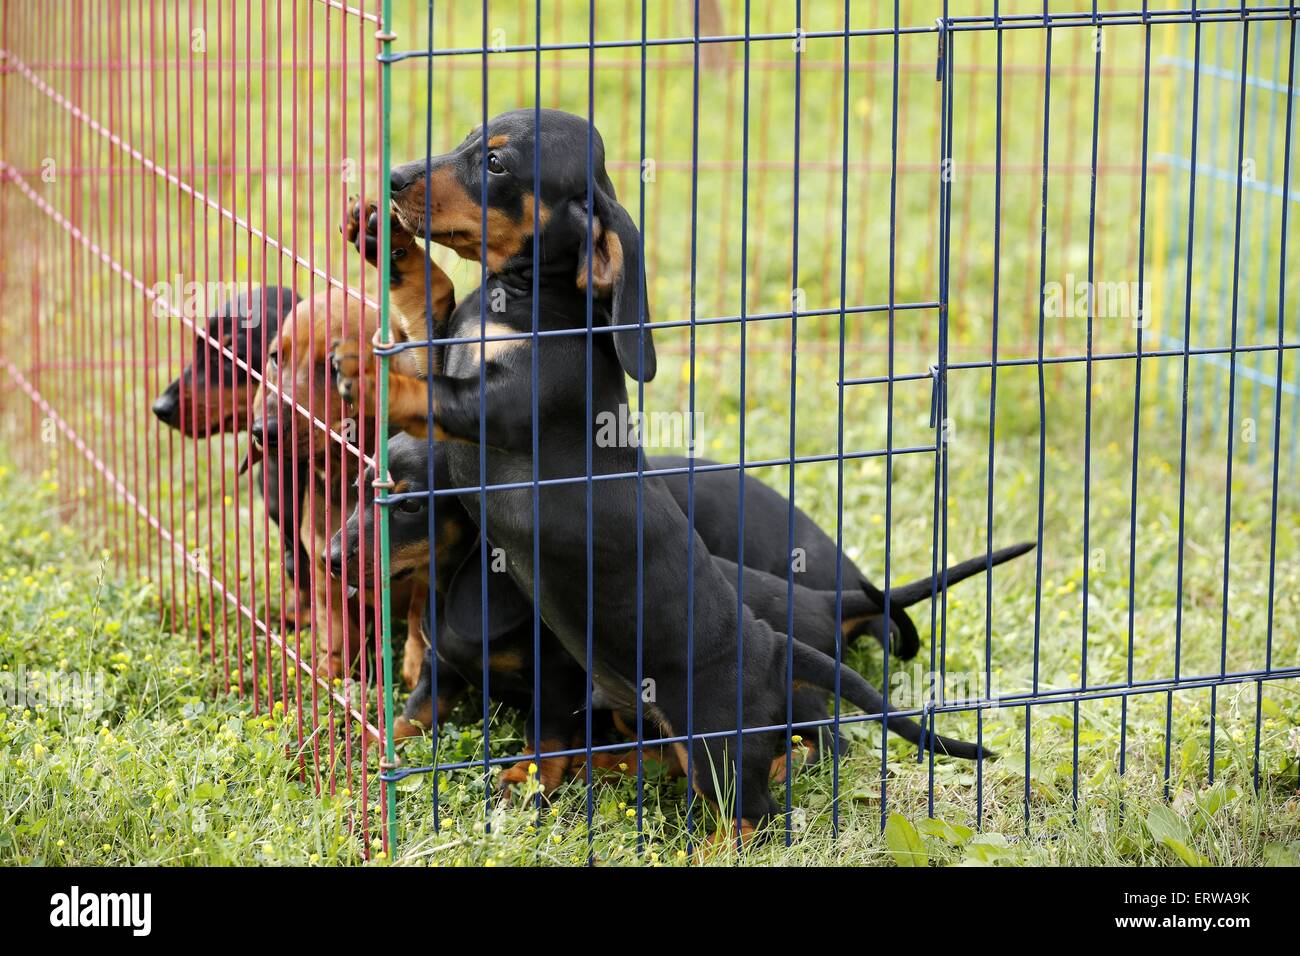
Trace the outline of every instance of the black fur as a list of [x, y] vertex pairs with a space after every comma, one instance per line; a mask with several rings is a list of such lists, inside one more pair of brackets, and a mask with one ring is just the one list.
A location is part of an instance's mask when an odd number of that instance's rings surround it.
[[[457, 486], [527, 484], [536, 472], [548, 484], [539, 491], [540, 525], [534, 526], [531, 487], [493, 489], [485, 503], [473, 492], [462, 499], [489, 544], [503, 549], [510, 574], [572, 658], [586, 664], [603, 701], [630, 710], [640, 694], [652, 720], [666, 736], [693, 734], [693, 786], [716, 803], [722, 779], [730, 776], [735, 795], [734, 816], [759, 824], [776, 810], [768, 788], [770, 762], [786, 746], [779, 732], [746, 733], [740, 748], [735, 736], [738, 703], [747, 727], [784, 724], [786, 685], [802, 679], [826, 688], [833, 665], [824, 653], [804, 644], [787, 670], [787, 639], [739, 603], [731, 577], [718, 565], [662, 480], [646, 479], [642, 503], [644, 599], [638, 611], [637, 485], [634, 477], [583, 481], [592, 416], [627, 414], [626, 374], [649, 381], [655, 370], [651, 332], [633, 328], [648, 316], [639, 236], [604, 171], [604, 144], [584, 119], [556, 111], [542, 111], [542, 129], [535, 131], [533, 110], [503, 114], [451, 154], [402, 167], [393, 173], [395, 209], [412, 233], [432, 232], [440, 210], [479, 201], [485, 161], [496, 167], [487, 188], [489, 204], [510, 216], [521, 190], [550, 211], [541, 239], [537, 319], [541, 332], [596, 328], [588, 356], [586, 335], [548, 335], [481, 360], [477, 346], [450, 345], [443, 354], [442, 373], [428, 377], [436, 422], [451, 440], [446, 446], [450, 479]], [[457, 306], [444, 333], [455, 338], [477, 338], [486, 317], [522, 333], [533, 328], [533, 242], [531, 238]], [[623, 257], [608, 300], [577, 286], [581, 270], [595, 277], [600, 256], [615, 261], [611, 240], [588, 242], [588, 219], [593, 237], [616, 235]], [[592, 475], [634, 474], [644, 462], [639, 447], [592, 447]], [[880, 696], [846, 666], [840, 684], [847, 698], [870, 712], [880, 712]], [[541, 449], [533, 462], [531, 347], [538, 348], [537, 401]], [[564, 148], [543, 150], [542, 181], [532, 183], [534, 136]], [[432, 220], [400, 195], [422, 181]], [[643, 634], [644, 674], [653, 687], [635, 685], [638, 623]], [[980, 756], [972, 746], [930, 737], [932, 747]], [[484, 156], [482, 142], [503, 136], [507, 144]], [[586, 168], [589, 136], [594, 165], [590, 183]], [[480, 442], [485, 443], [486, 472], [480, 473]], [[535, 534], [542, 560], [533, 564]]]

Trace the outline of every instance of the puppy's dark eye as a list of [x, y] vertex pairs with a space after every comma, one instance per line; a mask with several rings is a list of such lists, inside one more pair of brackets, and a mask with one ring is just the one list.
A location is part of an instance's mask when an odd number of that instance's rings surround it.
[[396, 508], [403, 513], [412, 514], [418, 513], [424, 509], [426, 501], [422, 498], [407, 498], [400, 501], [396, 504]]
[[489, 152], [487, 156], [487, 166], [488, 170], [491, 174], [498, 175], [505, 174], [507, 171], [496, 152]]

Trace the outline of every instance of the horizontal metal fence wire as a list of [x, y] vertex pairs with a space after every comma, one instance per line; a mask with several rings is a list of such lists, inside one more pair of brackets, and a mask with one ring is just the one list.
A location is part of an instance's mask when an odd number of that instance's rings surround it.
[[[1300, 387], [1290, 246], [1296, 5], [998, 0], [589, 2], [585, 0], [49, 2], [4, 7], [0, 217], [5, 236], [4, 435], [17, 463], [56, 472], [62, 516], [158, 589], [160, 615], [206, 659], [213, 689], [286, 724], [286, 764], [350, 815], [358, 853], [415, 851], [492, 832], [554, 862], [633, 861], [694, 850], [742, 806], [712, 806], [658, 765], [660, 746], [685, 745], [687, 776], [702, 773], [695, 744], [717, 740], [744, 752], [761, 732], [779, 736], [776, 835], [783, 842], [883, 827], [894, 813], [1048, 836], [1151, 781], [1163, 796], [1223, 779], [1259, 788], [1294, 779], [1300, 606], [1295, 599]], [[630, 384], [629, 414], [671, 421], [666, 436], [644, 436], [643, 468], [596, 474], [594, 422], [575, 468], [542, 477], [537, 353], [548, 339], [579, 336], [590, 409], [594, 352], [605, 348], [594, 292], [572, 328], [494, 331], [485, 298], [478, 335], [393, 337], [388, 216], [379, 216], [377, 269], [339, 232], [354, 196], [388, 207], [391, 168], [451, 150], [501, 112], [560, 108], [595, 125], [618, 196], [643, 237], [647, 296], [641, 316], [660, 358], [654, 381]], [[739, 515], [758, 481], [787, 501], [765, 533], [782, 543], [787, 637], [798, 640], [796, 506], [836, 544], [833, 657], [888, 692], [887, 712], [1000, 753], [972, 764], [917, 750], [832, 693], [825, 720], [796, 721], [789, 684], [781, 722], [757, 727], [738, 696], [724, 725], [699, 724], [711, 688], [688, 674], [686, 722], [666, 733], [639, 695], [613, 739], [603, 733], [593, 618], [603, 601], [592, 497], [617, 487], [630, 496], [668, 478], [687, 482], [686, 520], [701, 521], [700, 481], [731, 480]], [[532, 706], [507, 707], [489, 675], [491, 549], [476, 567], [483, 614], [477, 687], [403, 740], [393, 735], [408, 702], [402, 640], [424, 637], [435, 688], [440, 667], [439, 516], [464, 505], [477, 525], [505, 500], [527, 500], [535, 529], [547, 494], [580, 488], [586, 509], [570, 516], [586, 544], [562, 571], [586, 583], [585, 700], [575, 740], [541, 746], [543, 611], [530, 615]], [[532, 474], [410, 491], [392, 481], [386, 404], [392, 363], [489, 343], [523, 343], [532, 354]], [[886, 592], [933, 575], [930, 597], [912, 608], [921, 644], [913, 660], [842, 638], [850, 559]], [[429, 507], [427, 590], [394, 573], [393, 515], [407, 503]], [[635, 603], [682, 607], [684, 662], [698, 649], [693, 590], [665, 595], [638, 569]], [[943, 568], [1022, 540], [1034, 550], [947, 590]], [[365, 355], [356, 402], [340, 401], [330, 360], [336, 339]], [[463, 301], [488, 269], [421, 237]], [[298, 303], [269, 323], [221, 307], [278, 287]], [[543, 795], [533, 767], [563, 757], [571, 779]], [[355, 522], [356, 548], [336, 547], [357, 500], [376, 520]], [[188, 364], [197, 369], [171, 409], [155, 407]], [[642, 687], [646, 628], [639, 612], [632, 686]], [[831, 730], [818, 765], [796, 759], [822, 727]], [[582, 159], [593, 189], [592, 143], [586, 136], [565, 150]], [[634, 570], [644, 567], [644, 512], [636, 507]], [[526, 782], [507, 798], [500, 782], [521, 767]], [[266, 423], [278, 417], [282, 454], [267, 443]], [[737, 565], [750, 545], [741, 517]]]

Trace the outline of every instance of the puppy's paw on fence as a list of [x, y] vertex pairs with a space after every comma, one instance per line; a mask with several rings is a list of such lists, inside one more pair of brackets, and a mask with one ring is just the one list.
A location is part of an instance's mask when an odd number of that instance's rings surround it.
[[[349, 200], [343, 223], [340, 228], [345, 240], [356, 248], [371, 265], [378, 265], [380, 238], [378, 204], [354, 196]], [[393, 264], [406, 257], [413, 247], [413, 237], [393, 215], [390, 219], [390, 242], [389, 257]]]
[[361, 355], [355, 344], [342, 339], [337, 339], [332, 343], [330, 361], [334, 374], [336, 390], [346, 405], [356, 405], [361, 395], [360, 376], [362, 365]]

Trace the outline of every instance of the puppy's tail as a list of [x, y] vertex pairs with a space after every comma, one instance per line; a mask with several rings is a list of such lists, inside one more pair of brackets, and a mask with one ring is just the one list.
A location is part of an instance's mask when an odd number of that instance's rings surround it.
[[909, 607], [930, 597], [932, 593], [940, 592], [956, 583], [984, 572], [991, 566], [997, 566], [1033, 550], [1036, 545], [1032, 542], [1025, 542], [997, 550], [990, 553], [966, 560], [945, 569], [937, 574], [890, 589], [890, 606]]
[[[909, 718], [900, 716], [889, 716], [888, 721], [889, 727], [901, 736], [920, 747], [951, 756], [971, 760], [996, 757], [994, 752], [971, 743], [924, 732], [921, 726]], [[795, 640], [793, 679], [832, 691], [835, 686], [836, 667], [833, 658], [810, 646]], [[851, 667], [841, 664], [839, 668], [840, 691], [843, 697], [869, 714], [880, 714], [885, 712], [884, 696]]]
[[[889, 595], [891, 626], [891, 644], [894, 651], [901, 659], [908, 660], [915, 656], [921, 645], [920, 636], [906, 609], [963, 580], [984, 572], [991, 566], [1000, 565], [1034, 549], [1034, 542], [1025, 542], [969, 559], [947, 568], [938, 574], [891, 588]], [[878, 614], [885, 605], [884, 594], [876, 586], [863, 579], [860, 583], [861, 593]], [[883, 643], [883, 636], [876, 631], [883, 625], [876, 619], [870, 629]], [[849, 637], [856, 637], [857, 633], [850, 632]], [[846, 591], [846, 603], [850, 597]]]

